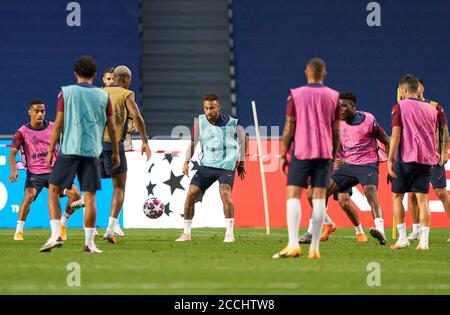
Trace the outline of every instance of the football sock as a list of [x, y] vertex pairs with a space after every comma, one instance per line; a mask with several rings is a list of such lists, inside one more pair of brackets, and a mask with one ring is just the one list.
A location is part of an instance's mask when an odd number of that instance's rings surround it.
[[17, 223], [16, 229], [16, 233], [23, 233], [23, 229], [25, 221], [22, 221], [18, 220]]
[[[333, 222], [329, 216], [325, 213], [324, 222], [325, 224], [329, 225], [333, 224]], [[324, 210], [327, 211], [327, 210], [328, 209]]]
[[420, 242], [423, 244], [428, 245], [429, 235], [430, 228], [425, 226], [426, 227], [420, 227], [420, 234], [421, 232]]
[[319, 249], [320, 235], [321, 233], [324, 220], [325, 210], [326, 206], [325, 205], [325, 199], [313, 199], [312, 201], [313, 205], [312, 218], [313, 222], [312, 233], [312, 239], [310, 249], [317, 250]]
[[234, 222], [234, 218], [227, 218], [225, 219], [226, 227], [226, 235], [233, 235], [233, 228]]
[[184, 234], [186, 234], [190, 235], [191, 233], [192, 220], [184, 220]]
[[307, 232], [308, 233], [312, 235], [312, 228], [313, 220], [311, 219], [310, 218]]
[[112, 232], [114, 231], [114, 227], [116, 223], [117, 219], [113, 217], [109, 217], [109, 221], [107, 230], [108, 232]]
[[68, 214], [65, 210], [62, 216], [60, 221], [62, 226], [65, 226], [67, 222], [71, 215], [72, 214]]
[[385, 234], [384, 229], [384, 220], [381, 218], [377, 218], [375, 219], [374, 220], [375, 228], [379, 231], [384, 235]]
[[51, 229], [51, 239], [55, 241], [60, 237], [60, 220], [52, 220], [50, 221]]
[[85, 245], [90, 247], [94, 246], [94, 228], [87, 228], [86, 226], [85, 231]]
[[399, 233], [399, 239], [398, 237], [399, 241], [401, 238], [402, 240], [406, 239], [406, 224], [404, 223], [400, 223], [402, 224], [397, 224], [397, 229]]
[[361, 223], [357, 226], [355, 226], [356, 235], [357, 234], [363, 234], [364, 232], [363, 228]]
[[420, 224], [418, 223], [413, 223], [412, 226], [413, 230], [412, 232], [416, 234], [418, 234], [420, 231]]
[[301, 217], [301, 213], [300, 200], [296, 198], [288, 199], [286, 205], [287, 215], [288, 235], [289, 241], [288, 245], [292, 248], [295, 248], [299, 246], [298, 241], [298, 227]]

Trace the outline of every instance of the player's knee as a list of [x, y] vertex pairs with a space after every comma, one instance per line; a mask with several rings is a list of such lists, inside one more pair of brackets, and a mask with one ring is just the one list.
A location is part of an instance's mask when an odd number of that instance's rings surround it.
[[440, 200], [444, 200], [448, 197], [448, 193], [447, 192], [445, 189], [437, 189], [436, 188], [435, 193]]
[[36, 195], [34, 192], [26, 191], [24, 197], [24, 203], [27, 204], [27, 205], [32, 203]]

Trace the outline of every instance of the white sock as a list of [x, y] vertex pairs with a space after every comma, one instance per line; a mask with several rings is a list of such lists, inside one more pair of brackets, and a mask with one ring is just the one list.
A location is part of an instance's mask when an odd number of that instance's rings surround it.
[[312, 218], [313, 222], [312, 233], [312, 239], [310, 249], [316, 250], [320, 249], [319, 248], [320, 237], [324, 220], [326, 204], [325, 206], [325, 199], [313, 199], [312, 201], [313, 205]]
[[109, 221], [107, 230], [108, 232], [112, 232], [114, 231], [114, 227], [117, 221], [117, 219], [113, 217], [109, 217]]
[[384, 235], [385, 234], [384, 229], [384, 220], [381, 218], [375, 218], [374, 220], [375, 228], [379, 231]]
[[51, 229], [51, 239], [55, 241], [60, 237], [60, 220], [52, 220], [50, 221]]
[[324, 222], [325, 224], [329, 225], [333, 224], [333, 222], [329, 216], [325, 213]]
[[310, 218], [307, 232], [308, 233], [312, 235], [312, 226], [313, 220], [311, 219]]
[[225, 219], [226, 227], [226, 235], [235, 235], [233, 234], [234, 218], [227, 218]]
[[94, 228], [87, 228], [86, 226], [85, 231], [85, 245], [90, 247], [94, 246]]
[[420, 231], [420, 224], [418, 223], [413, 223], [412, 226], [413, 230], [412, 232], [416, 234], [418, 234]]
[[298, 228], [300, 221], [301, 215], [301, 211], [300, 200], [296, 198], [292, 198], [287, 200], [286, 205], [286, 210], [287, 220], [289, 245], [291, 248], [295, 248], [299, 246], [298, 239]]
[[63, 216], [61, 218], [60, 222], [62, 226], [65, 226], [67, 222], [71, 215], [72, 214], [68, 214], [65, 210], [63, 214]]
[[361, 222], [359, 225], [354, 227], [356, 232], [356, 234], [363, 234], [364, 232]]
[[420, 243], [421, 241], [423, 245], [424, 244], [428, 245], [429, 236], [430, 228], [428, 227], [420, 227], [420, 235], [421, 233], [420, 239]]
[[16, 229], [16, 233], [23, 233], [23, 229], [25, 221], [22, 221], [18, 220], [17, 223]]
[[192, 219], [190, 220], [184, 220], [184, 234], [186, 234], [190, 235], [191, 233]]
[[405, 240], [406, 238], [406, 224], [404, 223], [400, 223], [402, 224], [397, 224], [397, 229], [399, 233], [399, 240], [402, 239], [400, 240]]

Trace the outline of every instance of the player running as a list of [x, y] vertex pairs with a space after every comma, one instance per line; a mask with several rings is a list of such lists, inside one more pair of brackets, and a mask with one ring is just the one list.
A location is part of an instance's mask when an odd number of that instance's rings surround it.
[[80, 189], [84, 192], [85, 208], [84, 218], [85, 234], [85, 244], [84, 251], [91, 253], [103, 253], [94, 245], [94, 229], [96, 217], [96, 191], [101, 189], [101, 182], [99, 164], [99, 157], [102, 151], [102, 138], [106, 124], [112, 140], [112, 164], [114, 168], [120, 166], [120, 159], [112, 108], [107, 92], [92, 85], [95, 78], [97, 66], [95, 60], [89, 56], [81, 56], [75, 61], [74, 70], [77, 84], [62, 87], [58, 97], [56, 118], [46, 161], [47, 168], [53, 163], [53, 155], [56, 145], [61, 137], [61, 153], [55, 164], [49, 180], [49, 209], [51, 230], [52, 234], [48, 241], [41, 247], [40, 252], [50, 251], [55, 247], [61, 247], [63, 242], [60, 236], [60, 223], [61, 211], [58, 199], [58, 192], [61, 187], [65, 187], [77, 176], [80, 183]]
[[399, 235], [397, 242], [390, 248], [395, 249], [407, 248], [410, 244], [406, 236], [406, 226], [404, 222], [405, 212], [402, 201], [405, 193], [410, 192], [415, 194], [420, 212], [420, 226], [421, 238], [416, 250], [428, 250], [428, 246], [430, 219], [430, 211], [428, 201], [428, 192], [432, 169], [439, 161], [439, 155], [436, 150], [437, 110], [428, 103], [420, 100], [418, 91], [419, 85], [418, 79], [411, 75], [404, 75], [399, 82], [399, 87], [402, 98], [393, 107], [391, 112], [392, 120], [392, 128], [391, 145], [388, 160], [388, 172], [392, 181], [393, 203], [393, 209]]
[[238, 126], [238, 119], [229, 116], [220, 112], [220, 101], [218, 96], [213, 93], [205, 95], [203, 103], [204, 114], [199, 116], [194, 125], [190, 147], [186, 154], [186, 159], [183, 168], [183, 174], [189, 177], [189, 163], [198, 142], [200, 142], [202, 150], [202, 157], [200, 160], [200, 166], [190, 183], [188, 192], [184, 207], [184, 233], [175, 241], [180, 242], [191, 241], [191, 229], [194, 212], [194, 203], [214, 182], [219, 181], [219, 191], [223, 204], [226, 226], [226, 231], [223, 243], [231, 243], [235, 241], [233, 228], [234, 222], [234, 206], [231, 197], [231, 193], [234, 181], [235, 171], [237, 168], [238, 176], [243, 180], [246, 174], [244, 162], [245, 152], [247, 146], [245, 134], [242, 127]]
[[[438, 145], [439, 143], [437, 152], [440, 156], [440, 160], [438, 164], [434, 165], [431, 174], [431, 183], [436, 195], [441, 201], [449, 219], [450, 217], [450, 198], [447, 191], [445, 164], [448, 162], [448, 131], [447, 118], [442, 107], [439, 103], [425, 99], [424, 94], [425, 88], [423, 80], [419, 79], [419, 87], [418, 92], [420, 100], [427, 102], [431, 105], [436, 108], [437, 112], [438, 130], [437, 129]], [[419, 210], [415, 194], [409, 194], [409, 200], [412, 223], [413, 230], [407, 238], [409, 241], [416, 240], [420, 240], [420, 229]], [[450, 242], [450, 237], [447, 241]]]
[[[12, 184], [18, 180], [19, 174], [17, 170], [15, 158], [19, 150], [23, 160], [27, 168], [27, 175], [25, 183], [25, 192], [24, 197], [20, 205], [16, 230], [14, 236], [14, 240], [20, 241], [24, 240], [23, 235], [23, 228], [32, 203], [38, 196], [44, 187], [49, 188], [49, 178], [52, 168], [45, 165], [45, 160], [50, 143], [51, 135], [54, 124], [45, 120], [45, 103], [41, 100], [37, 99], [30, 102], [28, 112], [30, 118], [30, 122], [20, 127], [15, 134], [11, 147], [9, 158], [9, 165], [12, 172], [8, 179]], [[84, 205], [80, 200], [80, 194], [75, 185], [70, 182], [64, 188], [61, 195], [70, 197], [66, 206], [66, 210], [71, 209], [71, 212]], [[58, 153], [54, 151], [54, 159]]]
[[[382, 211], [378, 198], [379, 152], [378, 141], [384, 144], [387, 150], [389, 150], [389, 138], [383, 129], [378, 125], [374, 116], [370, 113], [356, 110], [356, 95], [350, 92], [341, 92], [339, 98], [342, 110], [340, 131], [342, 154], [342, 159], [336, 159], [337, 168], [333, 174], [331, 180], [327, 193], [327, 197], [339, 193], [348, 193], [351, 188], [359, 183], [362, 187], [365, 195], [370, 206], [375, 227], [370, 229], [370, 234], [379, 241], [382, 246], [386, 243], [386, 239], [384, 231], [384, 223]], [[345, 203], [343, 208], [355, 227], [358, 242], [366, 242], [367, 240], [356, 212], [354, 208]], [[344, 199], [346, 196], [341, 197], [341, 203], [348, 202], [349, 194], [346, 202]]]
[[339, 147], [339, 128], [341, 111], [338, 100], [339, 93], [323, 84], [327, 73], [325, 63], [321, 58], [312, 58], [306, 65], [305, 73], [307, 80], [307, 85], [290, 90], [287, 104], [286, 121], [283, 133], [283, 146], [281, 160], [281, 169], [286, 175], [285, 168], [287, 164], [286, 155], [293, 141], [293, 149], [292, 160], [289, 164], [288, 170], [286, 211], [289, 241], [286, 247], [271, 257], [275, 259], [291, 257], [297, 257], [302, 253], [298, 243], [298, 227], [301, 215], [300, 199], [303, 189], [307, 188], [308, 179], [311, 179], [312, 193], [312, 240], [308, 255], [310, 259], [320, 259], [319, 246], [320, 234], [324, 220], [326, 203], [326, 194], [330, 179], [332, 164]]
[[112, 179], [114, 189], [112, 198], [111, 209], [108, 226], [103, 238], [112, 243], [118, 243], [114, 235], [124, 236], [123, 232], [120, 228], [118, 220], [124, 201], [127, 172], [127, 162], [125, 154], [124, 141], [128, 128], [127, 124], [130, 117], [135, 122], [142, 141], [141, 154], [146, 153], [147, 161], [151, 158], [151, 153], [148, 144], [148, 138], [145, 124], [135, 100], [135, 91], [129, 90], [132, 75], [130, 69], [125, 66], [117, 66], [114, 71], [114, 83], [103, 89], [109, 93], [109, 96], [113, 109], [116, 128], [116, 136], [119, 140], [120, 164], [117, 168], [112, 168], [112, 142], [108, 130], [105, 130], [103, 138], [103, 151], [100, 157], [102, 177]]

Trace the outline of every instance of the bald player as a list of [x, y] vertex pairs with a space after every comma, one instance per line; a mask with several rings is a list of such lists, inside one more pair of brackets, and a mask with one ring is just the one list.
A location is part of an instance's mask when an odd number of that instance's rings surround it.
[[303, 189], [307, 188], [308, 179], [311, 179], [313, 209], [312, 214], [312, 239], [309, 251], [308, 258], [313, 259], [320, 259], [319, 240], [325, 214], [327, 188], [330, 181], [332, 162], [335, 158], [339, 147], [339, 132], [340, 118], [339, 93], [323, 84], [327, 73], [325, 63], [321, 58], [312, 58], [306, 65], [305, 73], [308, 84], [291, 90], [288, 98], [285, 127], [283, 133], [283, 146], [280, 166], [284, 174], [287, 163], [286, 156], [293, 141], [293, 149], [292, 160], [289, 164], [287, 176], [287, 196], [286, 211], [289, 241], [286, 247], [271, 257], [275, 259], [293, 257], [298, 257], [301, 253], [298, 241], [298, 227], [301, 215], [300, 200]]
[[103, 152], [100, 158], [102, 177], [112, 179], [114, 189], [112, 199], [110, 216], [107, 230], [103, 238], [113, 244], [117, 243], [114, 233], [120, 236], [124, 235], [119, 226], [118, 219], [124, 200], [127, 171], [127, 163], [125, 153], [124, 142], [128, 127], [129, 118], [133, 119], [142, 141], [141, 154], [145, 153], [148, 161], [151, 155], [148, 143], [148, 138], [145, 124], [135, 100], [135, 92], [129, 89], [131, 82], [132, 74], [129, 68], [122, 65], [114, 69], [114, 83], [104, 88], [109, 95], [113, 109], [116, 128], [116, 136], [119, 140], [119, 150], [121, 163], [119, 167], [115, 168], [112, 165], [111, 155], [112, 149], [111, 138], [108, 130], [105, 130], [103, 141]]

